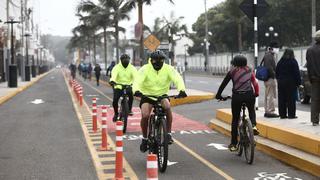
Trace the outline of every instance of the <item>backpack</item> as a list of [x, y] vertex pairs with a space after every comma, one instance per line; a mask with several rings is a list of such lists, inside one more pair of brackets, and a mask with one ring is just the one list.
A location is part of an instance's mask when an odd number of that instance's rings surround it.
[[256, 78], [259, 80], [263, 81], [267, 81], [269, 77], [268, 68], [267, 68], [263, 66], [262, 65], [263, 61], [264, 63], [264, 59], [263, 59], [260, 64], [256, 69]]

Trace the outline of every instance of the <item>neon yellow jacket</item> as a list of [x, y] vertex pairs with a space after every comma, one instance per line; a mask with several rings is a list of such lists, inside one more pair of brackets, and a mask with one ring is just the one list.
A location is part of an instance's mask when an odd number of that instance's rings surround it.
[[180, 75], [172, 66], [165, 64], [163, 66], [159, 71], [154, 70], [154, 69], [151, 63], [149, 63], [140, 68], [139, 72], [138, 70], [138, 75], [134, 82], [133, 87], [133, 92], [140, 91], [142, 94], [147, 95], [160, 96], [166, 94], [168, 94], [171, 82], [173, 82], [179, 91], [181, 90], [185, 91], [185, 86], [182, 78]]
[[[121, 61], [112, 69], [111, 76], [111, 77], [110, 81], [113, 81], [119, 84], [132, 85], [134, 80], [137, 75], [137, 70], [133, 65], [129, 63], [130, 64], [126, 67], [128, 68], [124, 68], [121, 62]], [[121, 86], [117, 85], [113, 88], [117, 89], [121, 89]]]

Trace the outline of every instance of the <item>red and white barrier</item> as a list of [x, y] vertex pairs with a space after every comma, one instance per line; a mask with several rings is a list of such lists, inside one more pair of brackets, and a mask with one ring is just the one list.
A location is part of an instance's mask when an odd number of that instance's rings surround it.
[[148, 154], [147, 161], [147, 180], [158, 180], [158, 167], [157, 156], [154, 154]]
[[97, 128], [97, 103], [96, 105], [97, 101], [97, 98], [92, 98], [92, 120], [93, 132], [96, 133], [98, 129]]
[[121, 121], [117, 121], [116, 124], [116, 155], [115, 174], [115, 178], [116, 180], [120, 180], [124, 179], [123, 176], [123, 122]]
[[101, 129], [102, 127], [101, 133], [102, 131], [101, 135], [102, 133], [102, 141], [101, 145], [100, 150], [105, 151], [107, 150], [107, 107], [108, 106], [104, 105], [102, 107], [102, 119], [101, 117], [102, 122]]

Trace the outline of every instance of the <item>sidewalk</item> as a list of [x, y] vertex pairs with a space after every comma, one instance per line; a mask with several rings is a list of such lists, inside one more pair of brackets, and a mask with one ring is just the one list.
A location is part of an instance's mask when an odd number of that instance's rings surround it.
[[[297, 110], [298, 119], [264, 118], [264, 108], [260, 108], [256, 111], [257, 119], [257, 126], [261, 134], [256, 139], [258, 149], [284, 162], [318, 176], [320, 176], [320, 126], [312, 126], [310, 119], [310, 112], [301, 111]], [[232, 119], [231, 109], [216, 109], [216, 119], [210, 120], [209, 127], [226, 135], [230, 136], [231, 128], [230, 126]]]
[[22, 81], [20, 77], [18, 79], [18, 87], [16, 88], [9, 88], [8, 86], [8, 82], [4, 82], [0, 83], [0, 105], [16, 95], [17, 94], [21, 92], [26, 89], [39, 80], [47, 74], [49, 73], [49, 72], [36, 76], [38, 77], [32, 78], [31, 76], [31, 80], [27, 82], [28, 81]]

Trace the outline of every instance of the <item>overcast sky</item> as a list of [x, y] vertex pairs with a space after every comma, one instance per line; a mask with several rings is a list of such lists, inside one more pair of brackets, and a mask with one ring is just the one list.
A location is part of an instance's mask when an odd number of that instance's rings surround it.
[[[71, 36], [71, 29], [78, 24], [78, 20], [75, 16], [75, 8], [79, 1], [80, 0], [29, 0], [30, 4], [34, 4], [35, 21], [41, 22], [41, 27], [42, 33], [49, 33], [54, 35]], [[174, 0], [175, 4], [171, 4], [166, 0], [154, 0], [151, 6], [144, 6], [144, 23], [147, 25], [152, 27], [155, 18], [164, 16], [169, 19], [171, 11], [174, 11], [176, 17], [185, 16], [184, 23], [188, 25], [189, 30], [191, 30], [191, 26], [197, 19], [200, 14], [204, 12], [204, 0]], [[124, 21], [120, 24], [126, 28], [127, 28], [127, 38], [133, 37], [133, 28], [137, 21], [138, 12], [135, 8], [130, 15], [131, 19], [128, 21]], [[207, 7], [209, 8], [214, 6], [219, 3], [225, 0], [207, 0]]]

